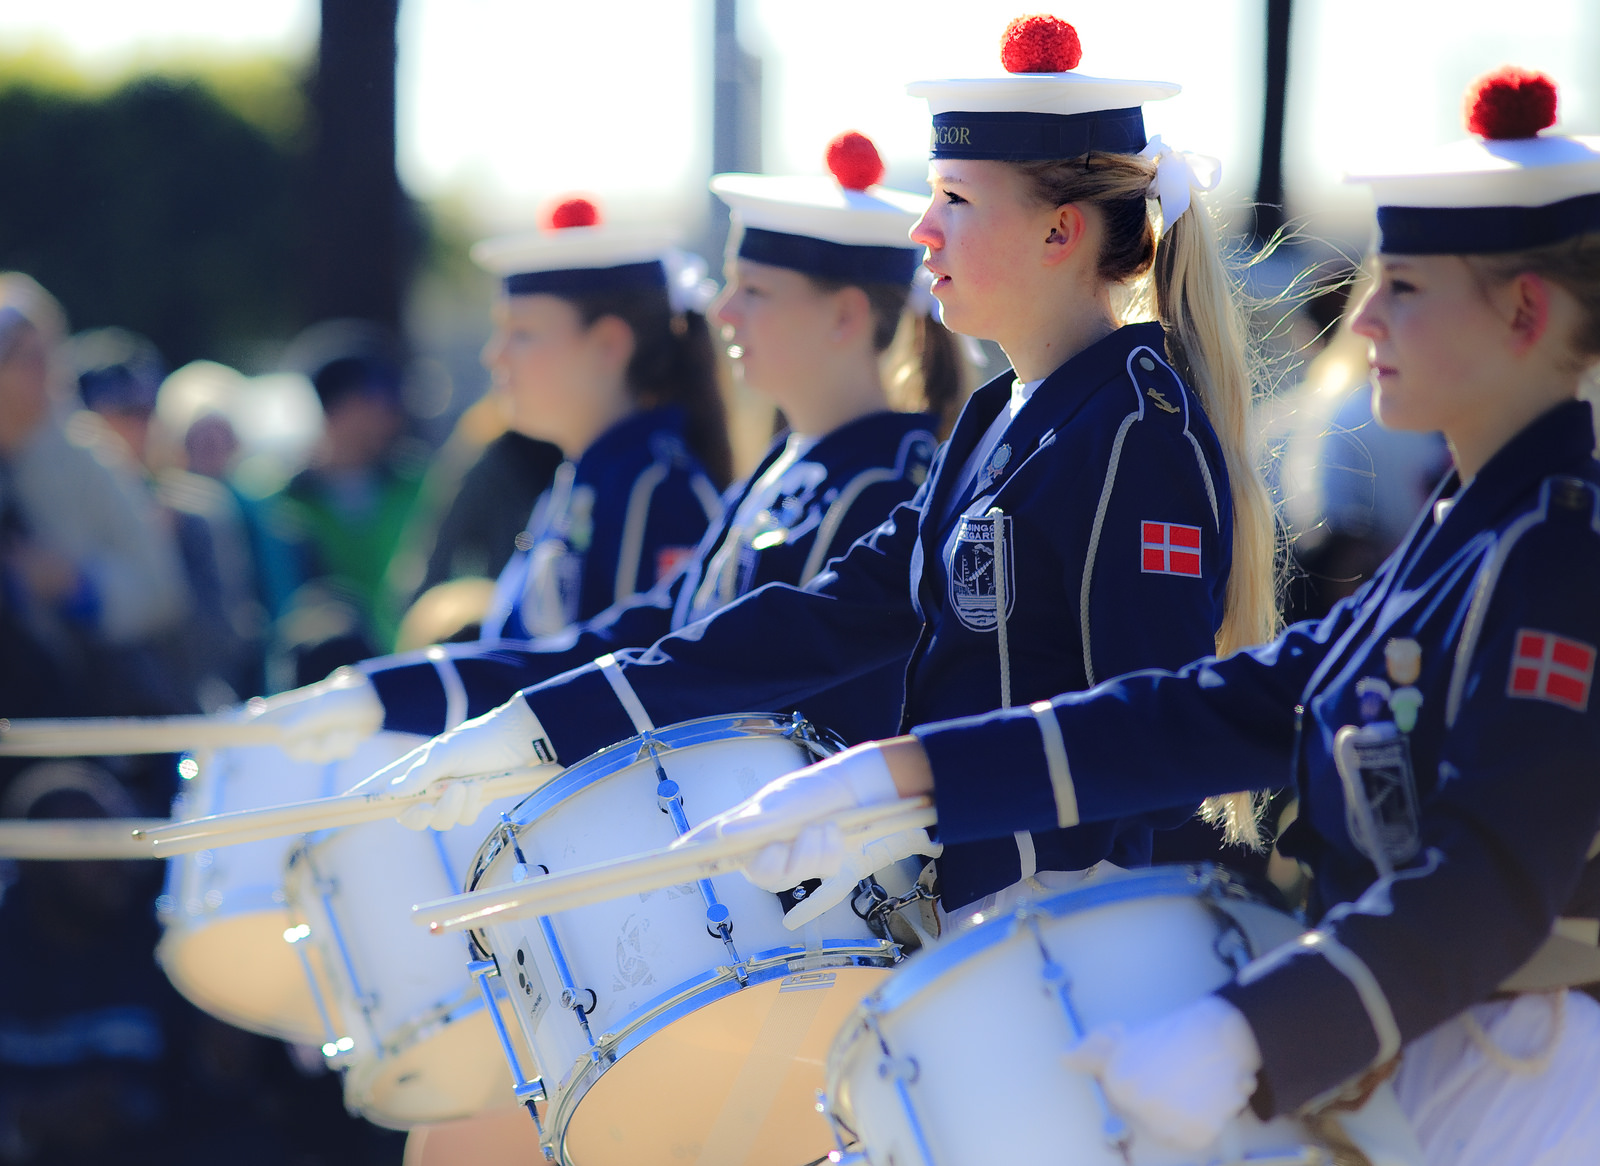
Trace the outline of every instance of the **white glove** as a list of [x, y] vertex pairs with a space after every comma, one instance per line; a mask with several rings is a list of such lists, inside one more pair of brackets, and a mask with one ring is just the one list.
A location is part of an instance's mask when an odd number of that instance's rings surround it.
[[704, 842], [779, 823], [794, 826], [794, 839], [765, 846], [745, 873], [753, 883], [778, 891], [810, 878], [829, 878], [843, 871], [847, 854], [841, 832], [828, 821], [840, 813], [898, 800], [899, 795], [881, 751], [873, 742], [851, 749], [777, 779], [727, 811], [707, 819], [673, 844], [679, 846]]
[[[472, 823], [482, 810], [486, 792], [484, 783], [453, 779], [499, 774], [534, 765], [555, 756], [540, 722], [520, 694], [503, 705], [429, 741], [345, 792], [352, 794], [375, 794], [391, 797], [409, 797], [444, 782], [438, 801], [420, 803], [404, 811], [399, 820], [409, 828], [443, 830]], [[562, 773], [560, 765], [547, 763], [545, 782]]]
[[269, 697], [252, 699], [247, 706], [249, 722], [276, 725], [283, 733], [281, 748], [293, 759], [318, 764], [349, 757], [359, 745], [382, 729], [385, 708], [366, 675], [347, 667], [338, 669], [323, 681]]
[[1117, 1025], [1095, 1030], [1063, 1057], [1068, 1068], [1098, 1076], [1112, 1105], [1159, 1140], [1189, 1153], [1198, 1153], [1215, 1143], [1231, 1120], [1241, 1112], [1255, 1090], [1262, 1057], [1247, 1019], [1228, 1002], [1212, 994], [1130, 1032]]
[[910, 829], [879, 837], [868, 836], [849, 843], [835, 822], [828, 822], [806, 826], [792, 842], [774, 843], [762, 849], [742, 871], [749, 881], [766, 890], [780, 893], [809, 879], [822, 879], [821, 885], [783, 915], [784, 926], [792, 931], [799, 929], [851, 895], [859, 882], [877, 871], [912, 855], [939, 857], [943, 845], [930, 839], [925, 829]]

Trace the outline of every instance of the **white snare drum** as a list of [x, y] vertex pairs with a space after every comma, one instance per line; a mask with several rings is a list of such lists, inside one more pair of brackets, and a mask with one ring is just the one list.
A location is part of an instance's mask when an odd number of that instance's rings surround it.
[[[828, 1058], [826, 1109], [840, 1136], [837, 1161], [874, 1166], [948, 1166], [952, 1164], [1069, 1162], [1076, 1166], [1310, 1166], [1332, 1160], [1302, 1124], [1284, 1117], [1263, 1124], [1247, 1109], [1204, 1154], [1187, 1154], [1168, 1148], [1112, 1111], [1095, 1079], [1062, 1066], [1061, 1055], [1082, 1033], [1114, 1021], [1133, 1026], [1154, 1019], [1223, 986], [1247, 960], [1304, 931], [1294, 919], [1252, 899], [1228, 875], [1209, 867], [1163, 867], [1107, 875], [1063, 894], [1023, 905], [915, 956], [867, 999], [839, 1033]], [[1360, 1111], [1338, 1118], [1343, 1131], [1377, 1166], [1421, 1166], [1414, 1139], [1386, 1083]]]
[[[330, 1065], [343, 1070], [346, 1107], [378, 1124], [398, 1129], [472, 1116], [492, 1107], [516, 1105], [494, 1026], [468, 969], [472, 956], [465, 936], [434, 937], [410, 922], [411, 905], [457, 894], [482, 838], [482, 828], [413, 831], [392, 820], [307, 835], [289, 856], [284, 882], [295, 926], [288, 934], [316, 954], [317, 991], [329, 1028], [320, 1042]], [[515, 799], [501, 799], [485, 809], [492, 815], [513, 808]]]
[[[510, 921], [473, 933], [506, 983], [518, 1022], [516, 1048], [544, 1071], [544, 1080], [519, 1082], [518, 1097], [542, 1102], [542, 1140], [560, 1162], [572, 1166], [651, 1166], [658, 1163], [799, 1164], [826, 1154], [832, 1137], [814, 1105], [827, 1043], [856, 1003], [881, 981], [900, 951], [843, 903], [797, 933], [783, 928], [781, 899], [732, 874], [545, 917]], [[555, 872], [665, 846], [691, 825], [732, 806], [771, 780], [835, 751], [799, 719], [747, 713], [687, 722], [642, 735], [591, 756], [521, 803], [478, 853], [468, 890], [509, 884], [540, 868]], [[877, 882], [894, 897], [912, 891], [916, 868], [881, 871]]]
[[[282, 886], [284, 861], [295, 839], [283, 838], [201, 851], [170, 859], [165, 889], [156, 906], [165, 930], [156, 956], [174, 986], [196, 1006], [238, 1027], [300, 1043], [321, 1043], [323, 1030], [300, 953], [284, 939], [292, 924]], [[404, 754], [422, 739], [405, 734], [379, 733], [344, 761], [321, 765], [295, 761], [273, 746], [221, 749], [197, 754], [180, 762], [181, 788], [173, 807], [173, 818], [188, 818], [323, 797], [339, 793]]]

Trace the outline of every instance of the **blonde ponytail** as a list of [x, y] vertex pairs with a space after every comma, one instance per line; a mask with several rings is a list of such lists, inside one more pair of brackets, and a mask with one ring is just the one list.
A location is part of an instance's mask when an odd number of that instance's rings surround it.
[[[1260, 454], [1252, 421], [1258, 377], [1249, 354], [1248, 331], [1238, 302], [1236, 282], [1224, 264], [1212, 211], [1196, 196], [1187, 212], [1178, 217], [1156, 246], [1153, 280], [1157, 314], [1169, 337], [1170, 355], [1196, 391], [1216, 433], [1228, 470], [1233, 513], [1233, 552], [1222, 623], [1216, 638], [1217, 653], [1224, 655], [1272, 639], [1281, 625], [1276, 565], [1276, 529], [1272, 504], [1259, 470]], [[1207, 800], [1200, 812], [1206, 820], [1222, 824], [1227, 839], [1260, 846], [1259, 811], [1252, 794], [1237, 793]]]
[[[1037, 195], [1050, 206], [1090, 202], [1102, 213], [1106, 238], [1098, 274], [1125, 290], [1122, 298], [1131, 314], [1150, 307], [1166, 331], [1171, 361], [1198, 396], [1219, 440], [1229, 478], [1233, 518], [1232, 561], [1216, 648], [1220, 655], [1272, 639], [1280, 624], [1273, 508], [1260, 472], [1260, 459], [1251, 420], [1258, 379], [1235, 281], [1224, 262], [1212, 213], [1198, 195], [1158, 241], [1149, 211], [1154, 164], [1152, 160], [1121, 154], [1091, 154], [1072, 160], [1016, 164], [1032, 179]], [[1228, 841], [1260, 846], [1259, 809], [1252, 794], [1238, 793], [1207, 800], [1200, 812], [1206, 820], [1221, 824]]]

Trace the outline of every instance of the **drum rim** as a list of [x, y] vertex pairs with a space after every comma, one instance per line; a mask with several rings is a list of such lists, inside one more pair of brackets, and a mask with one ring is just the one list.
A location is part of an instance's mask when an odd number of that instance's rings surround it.
[[[593, 753], [565, 770], [560, 776], [519, 802], [506, 814], [518, 834], [538, 818], [587, 787], [621, 772], [639, 761], [640, 742], [647, 736], [664, 751], [729, 739], [783, 737], [803, 743], [802, 726], [821, 734], [806, 718], [796, 713], [744, 712], [690, 719], [627, 738]], [[481, 843], [470, 864], [462, 893], [470, 893], [480, 888], [481, 879], [505, 847], [505, 832], [496, 825]], [[484, 952], [490, 950], [479, 941]]]
[[556, 1148], [561, 1162], [568, 1162], [566, 1138], [579, 1104], [614, 1064], [676, 1021], [747, 988], [808, 972], [855, 968], [877, 968], [891, 973], [900, 950], [892, 940], [881, 940], [874, 946], [855, 940], [824, 940], [813, 956], [806, 946], [768, 949], [744, 960], [748, 978], [740, 984], [731, 967], [722, 965], [662, 993], [629, 1014], [615, 1031], [604, 1032], [589, 1053], [579, 1054], [563, 1083], [553, 1088], [546, 1123], [548, 1144]]
[[835, 1060], [869, 1015], [876, 1016], [904, 1007], [939, 979], [969, 959], [1012, 938], [1031, 916], [1058, 918], [1142, 898], [1165, 897], [1257, 899], [1239, 877], [1214, 864], [1173, 864], [1127, 871], [1035, 900], [1026, 900], [1011, 911], [977, 925], [961, 935], [927, 949], [906, 960], [887, 981], [866, 998], [841, 1027], [829, 1055], [828, 1078], [833, 1081]]

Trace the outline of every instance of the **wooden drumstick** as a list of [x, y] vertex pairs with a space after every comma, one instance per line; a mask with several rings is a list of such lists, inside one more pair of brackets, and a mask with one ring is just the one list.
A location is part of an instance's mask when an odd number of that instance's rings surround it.
[[0, 719], [0, 756], [30, 757], [115, 755], [183, 752], [197, 749], [279, 744], [283, 739], [282, 728], [274, 724], [230, 719], [229, 716], [184, 716], [111, 718]]
[[[629, 857], [607, 861], [419, 905], [412, 907], [412, 920], [439, 934], [471, 929], [487, 923], [554, 913], [714, 876], [741, 868], [768, 844], [792, 839], [809, 823], [781, 822], [692, 845], [662, 848]], [[932, 827], [937, 819], [929, 799], [923, 797], [852, 811], [832, 818], [845, 834], [884, 836], [905, 830]]]
[[0, 858], [28, 861], [53, 860], [151, 859], [159, 857], [150, 843], [135, 837], [134, 831], [151, 829], [168, 824], [166, 819], [104, 819], [0, 820]]
[[[163, 857], [255, 841], [400, 817], [409, 807], [437, 800], [450, 782], [438, 782], [413, 795], [401, 797], [376, 793], [343, 795], [162, 823], [153, 828], [136, 831], [135, 836]], [[483, 785], [483, 802], [534, 792], [562, 771], [554, 765], [540, 765], [501, 774], [453, 779]]]

